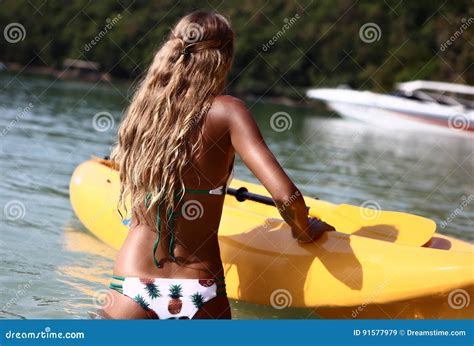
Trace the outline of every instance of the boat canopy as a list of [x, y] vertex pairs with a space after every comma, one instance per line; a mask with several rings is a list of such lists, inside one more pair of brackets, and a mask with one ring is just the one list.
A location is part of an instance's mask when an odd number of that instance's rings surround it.
[[416, 91], [423, 90], [427, 90], [444, 92], [462, 94], [470, 95], [474, 95], [474, 87], [467, 85], [451, 83], [439, 82], [416, 80], [397, 84], [397, 89], [406, 93], [412, 93]]

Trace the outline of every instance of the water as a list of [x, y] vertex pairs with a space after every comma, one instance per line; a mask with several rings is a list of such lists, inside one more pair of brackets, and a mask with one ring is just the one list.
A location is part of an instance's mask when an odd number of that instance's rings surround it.
[[[75, 217], [68, 200], [69, 178], [76, 165], [93, 155], [102, 156], [109, 153], [120, 116], [130, 92], [128, 86], [89, 83], [0, 74], [0, 143], [0, 198], [1, 216], [0, 255], [2, 259], [0, 294], [0, 318], [89, 318], [97, 312], [97, 305], [103, 297], [113, 265], [114, 251], [90, 235]], [[295, 108], [249, 101], [249, 105], [268, 144], [291, 177], [305, 194], [338, 203], [362, 204], [366, 201], [376, 201], [382, 208], [411, 212], [433, 218], [440, 224], [439, 232], [470, 241], [474, 240], [474, 203], [462, 203], [474, 193], [473, 138], [425, 133], [396, 133], [341, 119], [322, 110]], [[231, 302], [235, 318], [314, 318], [309, 309], [290, 309], [280, 310], [239, 302]], [[93, 116], [101, 112], [111, 113], [115, 120], [112, 128], [102, 132], [93, 127]], [[237, 161], [235, 174], [238, 179], [256, 181], [241, 161]], [[275, 112], [287, 112], [290, 122], [272, 123], [271, 118]], [[289, 128], [284, 131], [272, 124]]]

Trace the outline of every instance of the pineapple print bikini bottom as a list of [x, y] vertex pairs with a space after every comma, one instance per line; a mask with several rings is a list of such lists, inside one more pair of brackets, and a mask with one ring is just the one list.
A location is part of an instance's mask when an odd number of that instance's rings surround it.
[[225, 287], [225, 282], [223, 277], [219, 277], [212, 279], [179, 279], [157, 278], [153, 279], [132, 277], [123, 277], [114, 275], [113, 279], [119, 283], [111, 283], [109, 287], [126, 296], [132, 299], [144, 309], [150, 318], [169, 319], [192, 319], [195, 314], [209, 301], [218, 296], [226, 296]]

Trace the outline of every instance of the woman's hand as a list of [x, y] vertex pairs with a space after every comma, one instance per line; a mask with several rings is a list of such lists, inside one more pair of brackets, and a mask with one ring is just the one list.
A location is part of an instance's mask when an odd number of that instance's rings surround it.
[[[298, 241], [298, 242], [305, 243], [313, 242], [314, 241], [321, 237], [323, 233], [331, 231], [336, 231], [334, 227], [316, 218], [312, 217], [308, 218], [309, 226], [305, 233], [300, 233], [299, 236], [295, 237]], [[293, 235], [296, 233], [292, 231]]]

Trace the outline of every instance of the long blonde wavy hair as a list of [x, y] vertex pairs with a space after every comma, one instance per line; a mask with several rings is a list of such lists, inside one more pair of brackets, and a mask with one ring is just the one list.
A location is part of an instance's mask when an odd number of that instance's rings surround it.
[[177, 199], [177, 193], [184, 191], [183, 172], [186, 165], [199, 150], [202, 144], [202, 124], [215, 96], [221, 94], [224, 88], [226, 78], [232, 64], [234, 49], [234, 34], [228, 20], [220, 14], [197, 11], [185, 16], [177, 23], [166, 40], [155, 55], [153, 61], [138, 88], [124, 116], [118, 132], [118, 142], [112, 151], [111, 158], [118, 167], [121, 184], [119, 207], [124, 205], [125, 197], [130, 196], [132, 210], [140, 211], [148, 195], [150, 202], [147, 206], [148, 210], [159, 201], [168, 208], [174, 209], [182, 195]]

